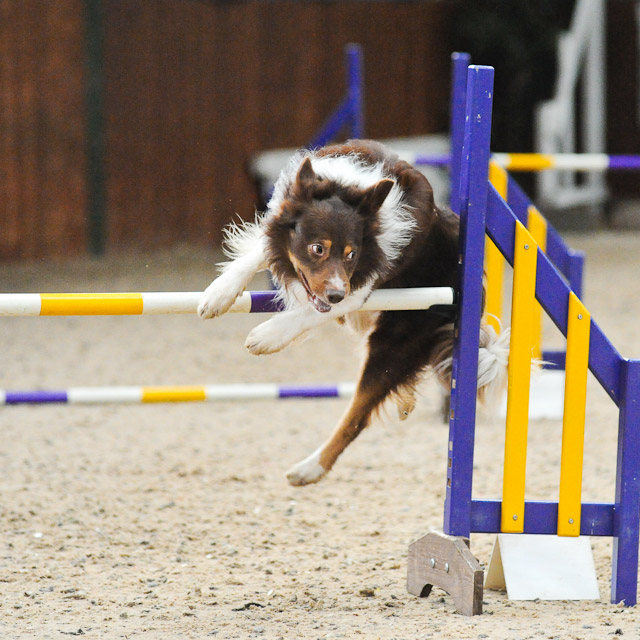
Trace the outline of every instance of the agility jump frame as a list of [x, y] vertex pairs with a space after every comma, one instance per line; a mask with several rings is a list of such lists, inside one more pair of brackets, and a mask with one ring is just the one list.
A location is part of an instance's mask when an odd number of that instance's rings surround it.
[[[511, 207], [489, 182], [490, 140], [493, 85], [493, 68], [471, 65], [467, 72], [464, 139], [458, 165], [453, 156], [452, 165], [460, 189], [452, 194], [452, 202], [461, 215], [461, 280], [453, 367], [443, 534], [431, 533], [411, 545], [409, 552], [408, 591], [425, 596], [435, 584], [455, 595], [457, 608], [468, 616], [482, 612], [482, 570], [467, 548], [470, 533], [521, 532], [535, 534], [585, 535], [613, 537], [611, 602], [636, 605], [640, 516], [640, 361], [623, 358], [605, 336], [549, 257], [543, 253]], [[514, 288], [503, 493], [502, 500], [475, 500], [472, 496], [474, 439], [475, 435], [478, 340], [482, 305], [485, 234], [514, 268]], [[524, 488], [532, 332], [529, 320], [535, 298], [567, 339], [567, 374], [560, 496], [559, 502], [525, 500]], [[587, 365], [619, 409], [619, 422], [615, 501], [611, 503], [580, 503], [584, 422], [584, 397]]]

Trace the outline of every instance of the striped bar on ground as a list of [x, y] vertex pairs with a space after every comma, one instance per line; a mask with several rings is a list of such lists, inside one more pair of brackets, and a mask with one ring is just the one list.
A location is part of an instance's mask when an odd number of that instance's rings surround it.
[[355, 383], [344, 382], [335, 384], [297, 385], [270, 383], [244, 383], [195, 386], [123, 386], [93, 387], [71, 387], [65, 390], [36, 390], [22, 391], [0, 390], [0, 405], [35, 404], [49, 404], [53, 403], [72, 404], [104, 404], [113, 403], [120, 404], [183, 402], [207, 402], [231, 400], [317, 398], [347, 398], [354, 394]]
[[[116, 315], [183, 314], [195, 313], [203, 292], [145, 292], [141, 293], [60, 293], [56, 294], [22, 293], [0, 293], [0, 316], [61, 316]], [[362, 307], [362, 311], [407, 310], [425, 309], [437, 305], [452, 305], [455, 300], [454, 289], [447, 287], [427, 287], [406, 289], [382, 289], [374, 291]], [[229, 311], [251, 313], [276, 312], [282, 310], [275, 291], [252, 291], [243, 293]]]

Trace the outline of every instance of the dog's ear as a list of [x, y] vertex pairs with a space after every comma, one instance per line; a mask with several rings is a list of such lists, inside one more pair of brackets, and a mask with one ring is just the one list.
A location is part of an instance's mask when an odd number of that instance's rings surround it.
[[308, 156], [302, 163], [299, 168], [296, 177], [296, 181], [299, 185], [304, 186], [309, 186], [313, 184], [316, 180], [316, 175], [311, 164], [311, 160]]
[[371, 215], [376, 213], [382, 205], [395, 183], [390, 179], [383, 179], [371, 187], [364, 191], [361, 203], [358, 209], [358, 212], [365, 215]]

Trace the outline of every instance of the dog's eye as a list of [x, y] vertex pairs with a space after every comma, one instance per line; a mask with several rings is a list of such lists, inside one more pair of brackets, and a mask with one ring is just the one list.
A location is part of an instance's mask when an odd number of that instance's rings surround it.
[[356, 252], [354, 251], [350, 251], [345, 257], [346, 260], [348, 261], [352, 261], [354, 260], [356, 256]]
[[317, 256], [321, 256], [323, 255], [325, 250], [323, 245], [321, 244], [312, 244], [310, 248], [311, 248], [312, 253]]

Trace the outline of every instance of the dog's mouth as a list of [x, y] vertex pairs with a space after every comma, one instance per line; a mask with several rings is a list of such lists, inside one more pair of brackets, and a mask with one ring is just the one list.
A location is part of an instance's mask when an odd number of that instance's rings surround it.
[[328, 313], [331, 309], [331, 305], [320, 298], [313, 292], [309, 284], [307, 279], [302, 271], [298, 269], [298, 274], [299, 278], [303, 285], [307, 294], [309, 300], [317, 311], [321, 313]]

